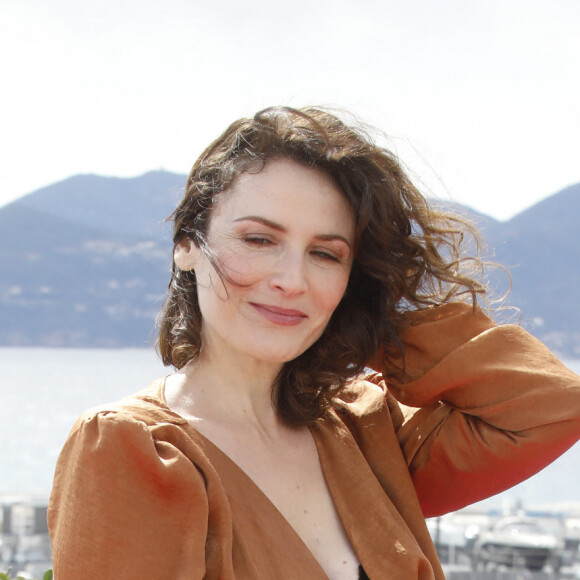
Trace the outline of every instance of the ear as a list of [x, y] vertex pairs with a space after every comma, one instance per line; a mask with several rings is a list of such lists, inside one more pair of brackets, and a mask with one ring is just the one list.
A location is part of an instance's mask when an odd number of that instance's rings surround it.
[[174, 248], [173, 256], [176, 266], [183, 271], [190, 271], [194, 269], [201, 251], [197, 245], [188, 237], [184, 237]]

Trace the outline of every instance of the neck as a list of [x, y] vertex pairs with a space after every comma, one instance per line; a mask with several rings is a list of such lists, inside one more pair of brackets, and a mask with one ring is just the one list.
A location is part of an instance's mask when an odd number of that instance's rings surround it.
[[230, 426], [239, 424], [247, 428], [255, 428], [267, 436], [273, 436], [279, 431], [281, 424], [272, 405], [272, 394], [275, 381], [282, 364], [258, 361], [242, 356], [217, 356], [208, 350], [203, 350], [198, 360], [188, 365], [170, 379], [168, 385], [166, 395], [171, 406], [190, 418], [226, 424]]

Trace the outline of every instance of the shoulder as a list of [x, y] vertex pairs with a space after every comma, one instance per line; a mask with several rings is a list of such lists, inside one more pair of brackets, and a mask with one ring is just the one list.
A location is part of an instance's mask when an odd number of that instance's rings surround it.
[[97, 421], [108, 422], [114, 424], [118, 423], [137, 424], [150, 428], [158, 424], [166, 423], [179, 425], [187, 422], [171, 411], [164, 402], [163, 395], [164, 378], [158, 378], [142, 390], [116, 401], [103, 404], [90, 408], [81, 414], [73, 427], [73, 432], [85, 424]]
[[209, 468], [202, 446], [186, 426], [185, 421], [164, 407], [155, 390], [157, 381], [141, 392], [116, 402], [89, 409], [77, 419], [60, 453], [55, 473], [54, 488], [62, 490], [72, 486], [77, 494], [81, 488], [92, 489], [97, 488], [117, 494], [124, 490], [128, 493], [138, 490], [145, 495], [174, 495], [182, 492], [186, 495], [196, 488], [201, 495], [205, 487], [205, 474]]
[[[91, 409], [78, 418], [60, 454], [57, 464], [49, 504], [48, 517], [56, 563], [72, 577], [93, 578], [97, 568], [103, 571], [102, 577], [121, 577], [109, 571], [131, 562], [133, 571], [151, 569], [160, 562], [166, 562], [165, 571], [177, 566], [186, 551], [196, 550], [195, 562], [203, 562], [203, 551], [207, 534], [209, 503], [202, 454], [178, 419], [166, 410], [150, 388], [120, 401]], [[133, 577], [144, 577], [139, 571]]]
[[181, 457], [197, 463], [195, 459], [204, 455], [194, 433], [187, 429], [187, 421], [170, 410], [164, 402], [162, 392], [164, 379], [158, 379], [142, 390], [118, 401], [97, 406], [89, 409], [79, 416], [73, 426], [65, 443], [61, 457], [73, 457], [79, 461], [105, 461], [109, 463], [131, 455], [131, 463], [144, 465], [163, 462], [172, 457]]

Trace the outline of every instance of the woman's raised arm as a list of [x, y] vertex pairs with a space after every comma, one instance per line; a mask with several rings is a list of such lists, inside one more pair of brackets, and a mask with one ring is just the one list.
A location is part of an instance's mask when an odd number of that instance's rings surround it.
[[465, 304], [450, 304], [412, 315], [414, 319], [403, 337], [405, 349], [405, 373], [402, 379], [389, 381], [387, 390], [400, 404], [401, 412], [395, 426], [400, 443], [408, 463], [425, 515], [431, 516], [454, 510], [504, 490], [534, 474], [559, 456], [580, 438], [580, 377], [563, 365], [544, 345], [521, 328], [515, 325], [497, 326], [479, 310]]

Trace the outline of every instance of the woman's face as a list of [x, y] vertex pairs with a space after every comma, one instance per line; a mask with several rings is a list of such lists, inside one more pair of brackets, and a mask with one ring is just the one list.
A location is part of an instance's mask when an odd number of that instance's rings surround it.
[[185, 240], [175, 249], [175, 263], [182, 269], [194, 269], [196, 274], [199, 304], [202, 315], [202, 357], [206, 354], [243, 355], [257, 360], [280, 364], [295, 358], [310, 347], [321, 335], [346, 289], [352, 264], [355, 229], [355, 218], [350, 204], [329, 176], [323, 172], [286, 159], [270, 160], [259, 173], [243, 173], [229, 189], [221, 194], [211, 217], [208, 234], [209, 246], [216, 255], [225, 277], [222, 281], [203, 252], [191, 240]]

